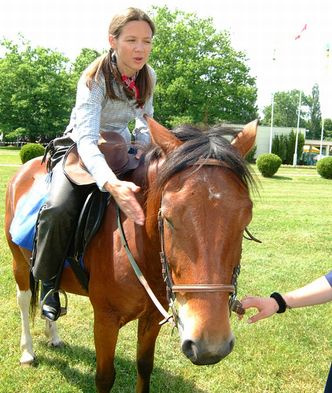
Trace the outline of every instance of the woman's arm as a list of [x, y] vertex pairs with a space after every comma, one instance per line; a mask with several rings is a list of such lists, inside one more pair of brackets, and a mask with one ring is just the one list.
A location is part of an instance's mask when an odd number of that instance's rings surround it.
[[326, 277], [323, 276], [310, 283], [303, 287], [287, 293], [283, 297], [285, 300], [288, 307], [293, 308], [303, 307], [315, 305], [325, 303], [332, 300], [332, 288]]
[[[296, 308], [310, 306], [325, 303], [332, 300], [332, 288], [329, 279], [329, 275], [318, 278], [305, 286], [284, 294], [282, 296], [286, 303], [287, 307], [292, 308]], [[248, 296], [241, 300], [241, 302], [244, 309], [254, 308], [258, 309], [258, 313], [248, 319], [248, 323], [252, 323], [271, 316], [279, 311], [279, 306], [276, 300], [271, 297], [262, 297]]]

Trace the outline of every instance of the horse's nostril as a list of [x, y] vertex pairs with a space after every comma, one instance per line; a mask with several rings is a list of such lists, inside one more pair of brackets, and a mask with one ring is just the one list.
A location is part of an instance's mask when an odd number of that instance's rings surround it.
[[229, 353], [232, 352], [233, 349], [235, 344], [235, 338], [232, 338], [230, 341], [229, 346], [229, 350], [230, 348]]
[[197, 356], [197, 349], [196, 345], [193, 341], [189, 340], [185, 340], [182, 344], [182, 350], [183, 352], [188, 358], [192, 360], [196, 358]]

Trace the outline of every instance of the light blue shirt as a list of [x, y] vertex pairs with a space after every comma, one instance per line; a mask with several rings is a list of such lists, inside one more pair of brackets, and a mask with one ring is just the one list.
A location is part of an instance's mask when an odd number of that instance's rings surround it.
[[[153, 96], [150, 96], [142, 108], [136, 108], [136, 101], [132, 99], [128, 99], [121, 85], [114, 81], [112, 83], [116, 94], [121, 100], [111, 100], [106, 94], [106, 87], [104, 77], [101, 75], [97, 81], [93, 81], [91, 88], [87, 87], [84, 73], [78, 83], [76, 99], [76, 103], [71, 115], [70, 122], [65, 131], [70, 131], [70, 136], [77, 144], [78, 152], [83, 162], [88, 170], [95, 180], [98, 187], [103, 191], [103, 185], [112, 177], [112, 172], [105, 160], [104, 156], [100, 151], [97, 144], [99, 139], [100, 131], [113, 131], [117, 132], [123, 136], [128, 144], [131, 140], [131, 135], [127, 125], [130, 121], [135, 119], [135, 127], [133, 134], [136, 141], [142, 144], [147, 144], [151, 141], [148, 127], [143, 115], [153, 116]], [[156, 76], [154, 71], [149, 65], [148, 68], [153, 84], [153, 91], [156, 81]]]

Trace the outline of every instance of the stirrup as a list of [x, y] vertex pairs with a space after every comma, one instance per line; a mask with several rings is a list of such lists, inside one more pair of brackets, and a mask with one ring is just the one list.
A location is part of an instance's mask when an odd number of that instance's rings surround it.
[[[46, 294], [41, 302], [40, 306], [41, 312], [41, 317], [42, 319], [46, 319], [49, 320], [43, 314], [43, 308], [46, 302], [47, 298], [55, 293], [63, 294], [65, 301], [64, 307], [61, 306], [61, 302], [60, 305], [60, 312], [56, 319], [54, 320], [56, 320], [60, 317], [67, 314], [68, 303], [68, 299], [67, 295], [65, 291], [61, 289], [51, 289], [50, 291], [46, 293]], [[59, 297], [59, 303], [60, 301], [60, 295]]]

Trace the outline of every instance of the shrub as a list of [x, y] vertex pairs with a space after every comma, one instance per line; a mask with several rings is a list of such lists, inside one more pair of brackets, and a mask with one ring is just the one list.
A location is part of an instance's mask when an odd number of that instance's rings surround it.
[[325, 157], [318, 161], [317, 166], [317, 171], [320, 176], [327, 179], [332, 179], [332, 157]]
[[280, 157], [276, 155], [271, 153], [266, 153], [268, 154], [262, 154], [258, 157], [256, 161], [258, 169], [263, 176], [266, 177], [272, 177], [278, 170], [282, 162], [281, 158]]
[[255, 156], [257, 149], [257, 145], [255, 145], [249, 152], [245, 157], [245, 158], [248, 163], [255, 163], [256, 161]]
[[41, 144], [33, 143], [29, 143], [25, 145], [24, 145], [20, 151], [20, 157], [23, 164], [32, 159], [36, 157], [42, 156], [44, 153], [45, 149]]

